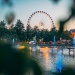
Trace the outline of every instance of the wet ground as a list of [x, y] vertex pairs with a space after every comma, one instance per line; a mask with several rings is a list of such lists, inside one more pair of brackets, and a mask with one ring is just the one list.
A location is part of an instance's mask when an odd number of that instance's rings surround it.
[[[32, 51], [32, 55], [36, 61], [37, 61], [43, 70], [44, 71], [44, 75], [51, 75], [52, 72], [56, 70], [56, 67], [57, 59], [56, 59], [58, 51], [57, 50], [57, 49], [53, 51], [55, 52], [52, 52], [52, 49], [49, 49], [45, 48], [47, 49], [39, 48], [41, 49], [40, 52], [35, 50], [36, 51]], [[68, 50], [66, 49], [64, 49], [63, 52], [64, 57], [63, 62], [64, 67], [67, 66], [71, 66], [69, 67], [75, 68], [75, 55], [73, 58], [73, 54], [71, 51], [71, 56], [68, 55]]]

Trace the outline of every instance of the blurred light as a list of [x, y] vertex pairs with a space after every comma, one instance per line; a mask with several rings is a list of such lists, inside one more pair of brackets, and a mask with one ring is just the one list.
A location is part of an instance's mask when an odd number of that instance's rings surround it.
[[26, 47], [24, 46], [20, 46], [19, 49], [24, 49]]
[[29, 47], [30, 50], [32, 50], [32, 47]]
[[46, 50], [49, 50], [49, 48], [47, 47], [43, 48]]
[[10, 24], [14, 21], [15, 17], [15, 16], [14, 12], [10, 12], [6, 14], [5, 18], [8, 24]]
[[14, 47], [14, 48], [19, 49], [24, 49], [26, 47], [24, 46], [17, 45], [15, 46]]
[[2, 6], [8, 5], [9, 7], [13, 6], [12, 0], [2, 0]]
[[50, 50], [50, 48], [48, 47], [44, 47], [43, 50]]

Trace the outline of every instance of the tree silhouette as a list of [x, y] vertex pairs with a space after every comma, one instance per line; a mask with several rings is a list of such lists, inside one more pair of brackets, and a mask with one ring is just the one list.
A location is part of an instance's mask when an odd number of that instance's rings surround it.
[[24, 40], [24, 31], [25, 33], [24, 24], [19, 20], [17, 20], [17, 23], [15, 25], [14, 29], [13, 29], [16, 35], [18, 36], [19, 40]]
[[75, 17], [75, 0], [73, 0], [73, 4], [70, 10], [71, 12], [70, 16], [68, 16], [70, 17], [63, 21], [60, 20], [59, 23], [60, 24], [59, 27], [59, 33], [61, 34], [63, 32], [65, 23], [69, 21], [71, 18]]

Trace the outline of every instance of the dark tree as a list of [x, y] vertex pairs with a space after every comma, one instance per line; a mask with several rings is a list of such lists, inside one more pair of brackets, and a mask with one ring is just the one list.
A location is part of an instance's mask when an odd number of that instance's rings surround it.
[[6, 23], [3, 21], [1, 21], [0, 24], [0, 37], [3, 37], [3, 34], [4, 36], [7, 30], [5, 27]]
[[32, 29], [30, 25], [27, 25], [26, 34], [26, 39], [27, 41], [31, 40], [31, 39], [32, 34], [31, 36], [32, 32], [33, 34]]
[[12, 30], [14, 30], [14, 34], [16, 34], [19, 39], [19, 40], [23, 41], [21, 40], [24, 40], [24, 31], [25, 33], [24, 24], [19, 20], [17, 20], [17, 24], [16, 22], [14, 29]]

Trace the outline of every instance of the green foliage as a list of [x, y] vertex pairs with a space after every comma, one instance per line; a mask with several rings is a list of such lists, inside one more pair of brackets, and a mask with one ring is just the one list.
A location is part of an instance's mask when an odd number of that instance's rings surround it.
[[[63, 33], [61, 35], [62, 38], [65, 39], [70, 40], [72, 38], [70, 37], [71, 33], [70, 32], [66, 30], [67, 31], [63, 31]], [[64, 38], [64, 36], [65, 36], [65, 37]]]
[[26, 52], [30, 50], [29, 49], [27, 45], [28, 44], [22, 43], [22, 46], [24, 44], [26, 46], [24, 51], [20, 50], [19, 50], [12, 48], [12, 46], [6, 43], [0, 42], [0, 74], [9, 75], [22, 75], [26, 74], [27, 71], [29, 74], [29, 69], [32, 69], [34, 74], [35, 75], [42, 75], [42, 71], [38, 64], [39, 63], [37, 63], [32, 59], [29, 57], [29, 53]]
[[56, 40], [59, 40], [60, 36], [61, 37], [64, 39], [70, 39], [70, 32], [68, 31], [63, 31], [62, 34], [60, 30], [62, 30], [61, 28], [62, 28], [61, 26], [59, 31], [58, 29], [57, 31], [56, 27], [54, 27], [49, 31], [46, 29], [39, 30], [37, 26], [34, 26], [34, 28], [30, 28], [32, 27], [28, 25], [26, 31], [24, 28], [24, 24], [19, 20], [17, 20], [16, 24], [11, 26], [11, 28], [10, 29], [6, 29], [5, 26], [5, 22], [3, 21], [0, 22], [0, 38], [2, 38], [3, 40], [3, 38], [7, 39], [11, 42], [13, 38], [16, 39], [18, 40], [16, 41], [28, 41], [33, 40], [33, 38], [35, 35], [38, 42], [40, 38], [41, 40], [43, 37], [43, 41], [46, 42], [53, 41], [53, 37], [56, 36]]
[[0, 22], [0, 28], [5, 28], [6, 22], [5, 24], [4, 20]]
[[17, 20], [17, 24], [16, 22], [15, 26], [13, 30], [16, 32], [14, 32], [18, 37], [21, 41], [24, 40], [24, 32], [25, 32], [24, 28], [24, 24], [19, 20]]
[[6, 24], [4, 20], [0, 22], [0, 37], [2, 37], [6, 34], [7, 30], [5, 27]]

